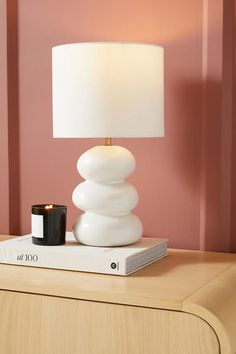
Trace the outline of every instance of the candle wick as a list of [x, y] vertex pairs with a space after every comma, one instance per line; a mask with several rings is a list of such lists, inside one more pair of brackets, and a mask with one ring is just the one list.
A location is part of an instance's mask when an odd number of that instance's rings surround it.
[[46, 204], [45, 209], [52, 209], [53, 207], [53, 205], [47, 205]]

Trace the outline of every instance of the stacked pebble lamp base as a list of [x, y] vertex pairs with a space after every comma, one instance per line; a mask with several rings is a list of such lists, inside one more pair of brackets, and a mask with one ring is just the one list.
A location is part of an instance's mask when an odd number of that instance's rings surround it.
[[85, 180], [76, 187], [73, 193], [72, 198], [74, 205], [78, 208], [84, 211], [73, 226], [73, 233], [75, 237], [80, 243], [92, 246], [120, 246], [134, 243], [139, 240], [142, 235], [142, 225], [138, 217], [131, 212], [138, 202], [138, 194], [135, 188], [125, 180], [133, 171], [135, 167], [135, 159], [131, 152], [120, 146], [95, 146], [80, 156], [77, 165], [78, 172]]

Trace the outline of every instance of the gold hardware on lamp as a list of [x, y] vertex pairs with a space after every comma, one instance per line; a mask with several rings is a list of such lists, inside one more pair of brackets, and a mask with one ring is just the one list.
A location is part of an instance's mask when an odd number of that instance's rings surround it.
[[112, 139], [110, 138], [105, 138], [105, 146], [111, 146], [112, 144]]

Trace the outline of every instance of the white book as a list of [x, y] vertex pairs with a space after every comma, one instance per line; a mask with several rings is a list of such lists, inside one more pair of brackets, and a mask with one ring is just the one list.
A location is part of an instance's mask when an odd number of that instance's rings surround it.
[[33, 244], [31, 234], [0, 242], [0, 263], [28, 266], [68, 270], [119, 275], [128, 275], [149, 264], [167, 255], [167, 240], [163, 239], [143, 237], [136, 243], [131, 245], [119, 247], [98, 247], [86, 246], [78, 243], [74, 238], [71, 232], [66, 232], [66, 244], [58, 246], [41, 246]]

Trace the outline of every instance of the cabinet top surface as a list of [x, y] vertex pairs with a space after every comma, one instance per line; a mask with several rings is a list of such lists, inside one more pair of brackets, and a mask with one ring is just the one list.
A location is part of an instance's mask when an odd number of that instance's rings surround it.
[[[236, 311], [236, 254], [207, 252], [170, 249], [168, 256], [126, 277], [58, 270], [0, 264], [0, 290], [5, 290], [68, 298], [128, 305], [188, 312], [201, 318], [210, 324], [216, 333], [219, 340], [222, 354], [236, 353], [236, 325], [234, 320]], [[10, 238], [8, 236], [0, 235], [0, 241]]]
[[[9, 265], [0, 264], [0, 288], [10, 290], [41, 294], [108, 302], [153, 307], [158, 307], [179, 310], [182, 308], [182, 302], [217, 277], [233, 266], [236, 262], [236, 254], [206, 252], [170, 249], [167, 257], [152, 264], [132, 274], [127, 277], [77, 272]], [[0, 240], [6, 239], [8, 236], [1, 235]]]

